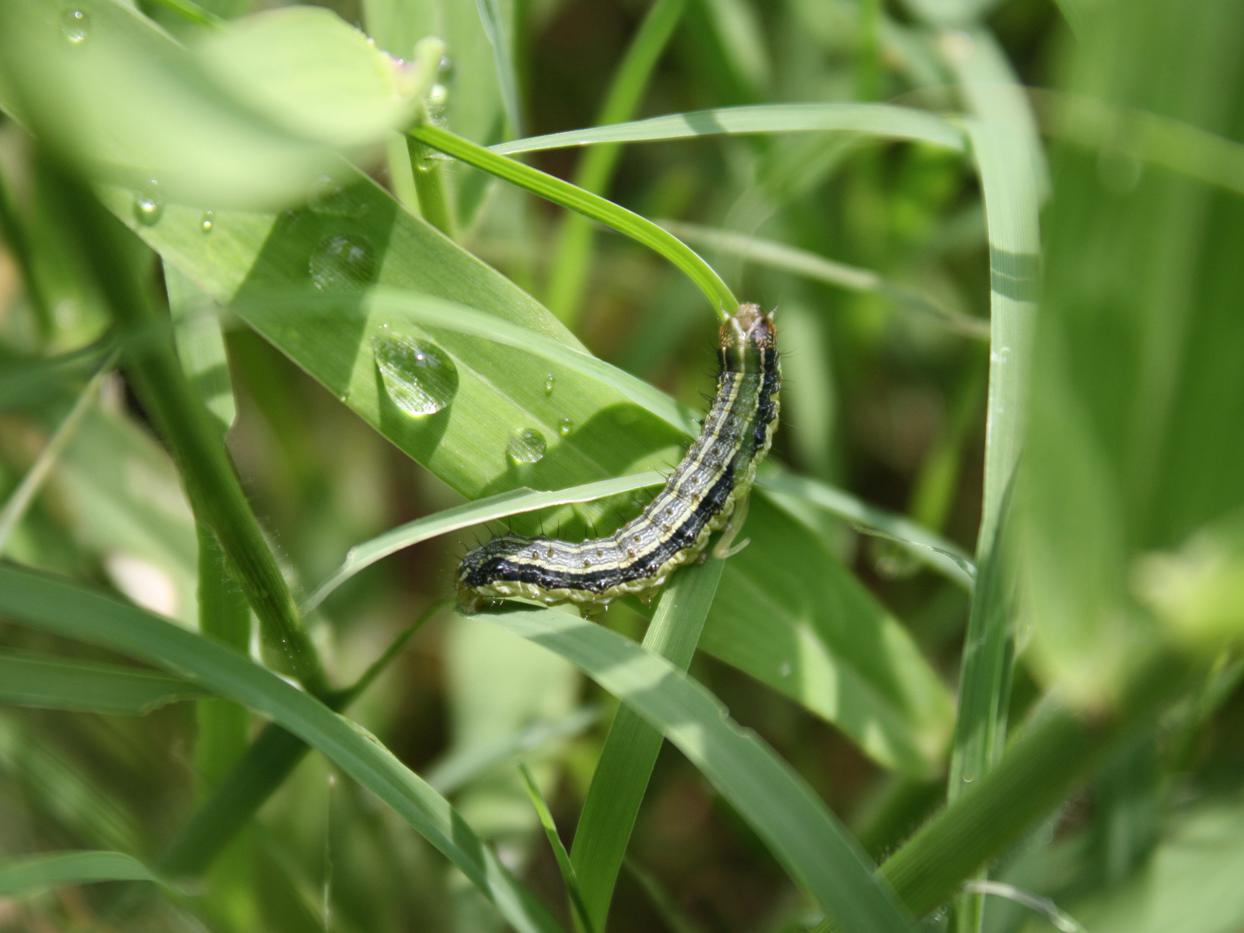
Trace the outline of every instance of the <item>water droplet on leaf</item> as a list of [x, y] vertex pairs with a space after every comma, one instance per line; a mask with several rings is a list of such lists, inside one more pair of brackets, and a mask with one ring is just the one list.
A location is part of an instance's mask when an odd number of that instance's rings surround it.
[[568, 418], [563, 418], [559, 421], [558, 428], [559, 435], [563, 437], [568, 437], [573, 431], [575, 426], [573, 421]]
[[326, 291], [337, 289], [358, 287], [374, 280], [377, 272], [376, 260], [370, 244], [359, 238], [347, 235], [334, 235], [323, 240], [312, 253], [308, 262], [308, 270], [312, 281], [316, 288]]
[[532, 428], [517, 428], [511, 433], [507, 446], [507, 455], [511, 462], [517, 465], [536, 463], [542, 459], [547, 449], [546, 440], [540, 432]]
[[90, 18], [84, 10], [77, 8], [71, 8], [62, 15], [62, 33], [69, 42], [74, 45], [80, 45], [89, 37], [90, 25]]
[[214, 212], [210, 210], [206, 210], [203, 214], [200, 223], [200, 229], [202, 233], [207, 234], [211, 233], [214, 228]]
[[408, 416], [419, 417], [434, 414], [447, 406], [457, 392], [458, 374], [452, 359], [435, 345], [410, 338], [384, 335], [373, 338], [372, 345], [376, 365], [386, 392], [393, 403]]
[[138, 222], [146, 226], [152, 226], [158, 222], [163, 212], [163, 205], [159, 196], [159, 187], [156, 179], [150, 179], [137, 194], [134, 203], [134, 215]]

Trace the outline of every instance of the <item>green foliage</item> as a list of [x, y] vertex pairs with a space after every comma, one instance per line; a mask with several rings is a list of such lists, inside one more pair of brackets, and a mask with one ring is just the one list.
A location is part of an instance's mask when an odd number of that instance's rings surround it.
[[[0, 914], [24, 928], [285, 930], [671, 928], [1016, 930], [1238, 929], [1241, 640], [1244, 636], [1244, 329], [1241, 319], [1244, 166], [1241, 35], [1230, 0], [1198, 5], [965, 0], [551, 2], [378, 0], [326, 7], [224, 0], [0, 0], [0, 886]], [[598, 621], [557, 610], [489, 607], [477, 618], [446, 613], [466, 533], [605, 533], [636, 513], [693, 437], [718, 325], [742, 299], [777, 307], [785, 380], [776, 450], [758, 477], [737, 554], [677, 573], [656, 604], [617, 600]]]

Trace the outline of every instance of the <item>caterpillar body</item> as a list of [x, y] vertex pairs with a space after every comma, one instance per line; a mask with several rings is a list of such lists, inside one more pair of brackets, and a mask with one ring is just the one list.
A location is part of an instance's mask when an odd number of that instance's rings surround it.
[[544, 537], [500, 536], [469, 552], [459, 565], [458, 583], [461, 605], [470, 612], [492, 599], [519, 597], [547, 603], [605, 604], [624, 594], [645, 593], [663, 585], [673, 571], [699, 558], [712, 534], [724, 527], [750, 490], [757, 465], [770, 448], [779, 413], [780, 368], [774, 319], [754, 304], [744, 304], [720, 327], [718, 348], [719, 370], [715, 395], [699, 435], [662, 489], [639, 515], [609, 536], [577, 542]]

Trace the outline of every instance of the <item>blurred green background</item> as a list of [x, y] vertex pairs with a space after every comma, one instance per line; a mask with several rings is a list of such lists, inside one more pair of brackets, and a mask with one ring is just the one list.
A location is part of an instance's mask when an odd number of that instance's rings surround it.
[[[688, 276], [643, 245], [400, 135], [413, 121], [486, 145], [585, 128], [562, 149], [532, 142], [518, 158], [662, 225], [696, 249], [739, 299], [777, 309], [785, 367], [781, 426], [745, 530], [750, 548], [728, 563], [689, 671], [807, 782], [876, 863], [886, 861], [935, 810], [986, 782], [1013, 733], [1062, 713], [1111, 754], [1081, 762], [1029, 759], [1027, 802], [994, 803], [1006, 835], [973, 852], [933, 906], [897, 894], [929, 930], [1231, 930], [1244, 927], [1239, 637], [1244, 631], [1244, 147], [1244, 6], [1223, 0], [1189, 6], [1104, 0], [659, 0], [366, 0], [291, 11], [245, 0], [52, 3], [0, 0], [0, 558], [111, 592], [291, 675], [327, 703], [246, 602], [277, 578], [290, 582], [289, 612], [337, 571], [351, 547], [404, 523], [517, 487], [556, 489], [672, 465], [713, 382], [715, 318]], [[318, 753], [241, 787], [226, 782], [265, 719], [178, 681], [92, 687], [79, 667], [59, 681], [30, 657], [120, 665], [127, 657], [25, 625], [15, 588], [0, 605], [0, 861], [0, 930], [472, 930], [504, 928], [495, 909], [396, 813]], [[608, 532], [650, 496], [643, 488], [422, 540], [353, 575], [304, 618], [308, 649], [335, 688], [350, 686], [411, 624], [427, 619], [348, 713], [445, 797], [562, 924], [579, 920], [517, 766], [526, 762], [568, 847], [594, 776], [618, 701], [564, 660], [508, 631], [448, 611], [457, 559], [503, 526]], [[794, 930], [816, 927], [823, 911], [762, 834], [667, 742], [655, 764], [607, 916], [610, 930]], [[24, 855], [71, 850], [127, 852], [171, 881], [73, 886], [4, 875]], [[384, 375], [383, 342], [407, 328], [453, 371], [430, 410], [413, 417]], [[166, 861], [192, 816], [221, 786], [258, 795], [232, 812], [246, 828], [192, 869]], [[658, 115], [747, 106], [631, 132], [644, 145], [601, 145], [588, 128]], [[231, 487], [186, 452], [224, 439], [250, 510], [227, 512]], [[639, 641], [653, 608], [632, 600], [611, 606], [605, 625]], [[1146, 705], [1134, 687], [1169, 662], [1170, 684]], [[272, 567], [239, 574], [237, 554], [263, 552]], [[591, 370], [581, 348], [612, 366]]]

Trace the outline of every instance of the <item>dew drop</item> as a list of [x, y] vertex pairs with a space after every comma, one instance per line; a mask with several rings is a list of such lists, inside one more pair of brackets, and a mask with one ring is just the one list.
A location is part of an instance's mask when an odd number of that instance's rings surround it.
[[377, 270], [375, 257], [371, 245], [366, 241], [350, 235], [335, 235], [322, 240], [312, 253], [308, 262], [309, 275], [316, 288], [325, 291], [337, 289], [358, 287], [374, 280]]
[[79, 45], [86, 41], [89, 36], [90, 28], [90, 18], [84, 10], [77, 8], [71, 8], [62, 15], [62, 32], [67, 41], [74, 45]]
[[568, 437], [574, 430], [575, 424], [570, 418], [563, 418], [559, 421], [558, 428], [559, 435], [563, 437]]
[[163, 206], [159, 196], [159, 188], [157, 180], [153, 178], [144, 185], [136, 195], [134, 205], [134, 215], [137, 221], [145, 226], [152, 226], [158, 222], [163, 212]]
[[200, 221], [200, 229], [203, 234], [208, 234], [212, 232], [214, 228], [215, 218], [214, 212], [210, 210], [205, 210]]
[[393, 404], [410, 417], [420, 417], [433, 414], [445, 408], [455, 395], [458, 385], [458, 373], [452, 360], [438, 346], [406, 337], [395, 337], [386, 334], [373, 338], [372, 347], [376, 365], [386, 392]]
[[550, 372], [546, 376], [544, 384], [544, 394], [547, 396], [552, 396], [556, 386], [556, 378], [554, 374]]
[[547, 449], [546, 440], [540, 432], [532, 428], [517, 428], [511, 433], [507, 446], [507, 455], [511, 462], [516, 465], [536, 463], [542, 459]]

